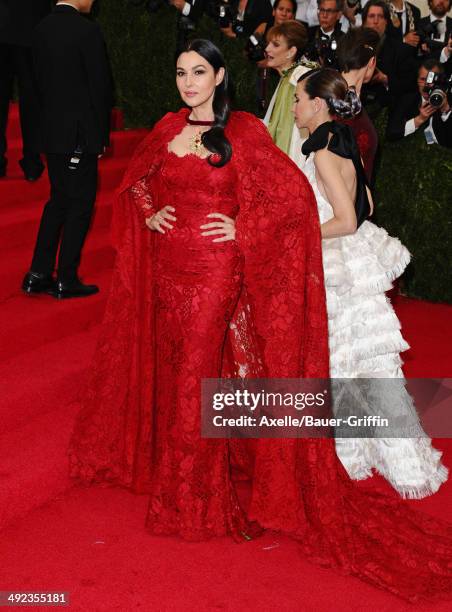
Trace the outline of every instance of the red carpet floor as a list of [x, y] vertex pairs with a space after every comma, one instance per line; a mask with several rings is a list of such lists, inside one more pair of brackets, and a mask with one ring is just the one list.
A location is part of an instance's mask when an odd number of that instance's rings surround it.
[[[153, 537], [143, 530], [147, 497], [130, 495], [126, 490], [94, 487], [89, 489], [70, 488], [66, 476], [65, 451], [76, 408], [74, 400], [86, 377], [107, 293], [113, 257], [108, 234], [112, 195], [127, 161], [142, 132], [115, 132], [112, 153], [101, 162], [101, 186], [94, 223], [84, 253], [80, 276], [101, 286], [101, 293], [88, 300], [75, 300], [60, 303], [48, 296], [28, 298], [19, 292], [22, 276], [28, 267], [40, 215], [48, 188], [47, 178], [30, 185], [21, 178], [17, 162], [19, 155], [17, 113], [14, 107], [10, 123], [10, 164], [8, 178], [0, 180], [0, 305], [1, 309], [0, 354], [1, 369], [0, 390], [0, 523], [1, 533], [0, 590], [69, 592], [72, 610], [242, 610], [363, 611], [372, 608], [380, 611], [413, 610], [412, 606], [362, 583], [307, 564], [299, 555], [296, 542], [269, 532], [260, 539], [239, 545], [226, 538], [198, 544], [187, 543], [174, 538]], [[411, 350], [405, 354], [407, 376], [452, 376], [452, 365], [450, 353], [452, 307], [400, 298], [394, 299]], [[408, 503], [431, 514], [452, 520], [452, 480], [431, 498]], [[435, 445], [445, 451], [444, 462], [452, 468], [452, 441], [436, 440]], [[380, 488], [393, 494], [384, 481], [377, 477], [359, 486]], [[450, 603], [415, 605], [418, 610], [450, 610]]]

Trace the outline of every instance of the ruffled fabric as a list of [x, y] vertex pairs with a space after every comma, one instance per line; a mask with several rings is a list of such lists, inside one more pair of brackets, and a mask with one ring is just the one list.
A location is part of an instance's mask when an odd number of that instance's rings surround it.
[[[400, 323], [385, 292], [391, 289], [393, 281], [401, 275], [410, 261], [410, 254], [397, 238], [392, 237], [382, 228], [365, 220], [354, 234], [338, 238], [323, 240], [322, 245], [328, 316], [330, 359], [330, 376], [335, 379], [355, 379], [399, 378], [401, 383], [388, 389], [389, 396], [384, 398], [384, 387], [377, 379], [366, 391], [366, 405], [356, 406], [361, 414], [403, 419], [406, 434], [413, 437], [399, 438], [336, 438], [336, 452], [351, 478], [357, 480], [368, 479], [376, 469], [405, 498], [421, 498], [435, 493], [448, 478], [448, 470], [441, 464], [441, 453], [433, 448], [430, 440], [420, 426], [413, 400], [405, 390], [400, 353], [410, 348], [400, 332]], [[333, 217], [332, 207], [320, 192], [316, 183], [314, 162], [311, 155], [303, 169], [315, 191], [321, 224]], [[335, 414], [349, 408], [346, 403], [350, 398], [340, 400], [340, 382], [337, 382]]]

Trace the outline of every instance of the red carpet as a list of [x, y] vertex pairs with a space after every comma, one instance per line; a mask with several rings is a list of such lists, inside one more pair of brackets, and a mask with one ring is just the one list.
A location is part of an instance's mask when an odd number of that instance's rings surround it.
[[[18, 291], [23, 275], [28, 268], [39, 219], [48, 188], [47, 178], [30, 185], [22, 179], [16, 160], [20, 157], [16, 111], [14, 107], [10, 123], [9, 177], [0, 181], [0, 301], [2, 312], [1, 341], [0, 522], [2, 546], [0, 565], [0, 590], [69, 592], [72, 610], [242, 610], [363, 611], [372, 607], [379, 611], [410, 610], [414, 607], [362, 583], [307, 564], [300, 556], [295, 542], [271, 533], [240, 546], [225, 538], [206, 543], [189, 544], [174, 538], [151, 537], [143, 528], [147, 497], [132, 495], [125, 490], [100, 488], [82, 489], [68, 488], [64, 455], [74, 416], [76, 394], [84, 382], [96, 340], [97, 329], [105, 302], [113, 258], [108, 232], [112, 195], [133, 148], [144, 132], [118, 132], [113, 135], [113, 152], [101, 162], [101, 186], [94, 223], [84, 253], [80, 276], [90, 282], [98, 282], [102, 293], [90, 299], [58, 302], [47, 295], [29, 299]], [[400, 298], [394, 300], [411, 350], [405, 355], [407, 376], [452, 376], [450, 352], [452, 307]], [[436, 496], [411, 504], [439, 517], [452, 518], [452, 482], [447, 482]], [[445, 463], [452, 468], [452, 443], [448, 440], [435, 443], [445, 451]], [[450, 603], [415, 606], [421, 610], [450, 610]], [[390, 489], [382, 479], [375, 478], [359, 486]]]

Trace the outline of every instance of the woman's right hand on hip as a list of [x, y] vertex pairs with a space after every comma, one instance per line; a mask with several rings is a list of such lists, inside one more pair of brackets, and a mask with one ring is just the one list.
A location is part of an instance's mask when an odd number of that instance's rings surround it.
[[148, 228], [154, 231], [157, 231], [163, 234], [165, 233], [163, 227], [170, 229], [174, 227], [167, 221], [176, 221], [176, 217], [175, 217], [170, 213], [175, 211], [174, 207], [167, 205], [146, 220], [146, 224]]

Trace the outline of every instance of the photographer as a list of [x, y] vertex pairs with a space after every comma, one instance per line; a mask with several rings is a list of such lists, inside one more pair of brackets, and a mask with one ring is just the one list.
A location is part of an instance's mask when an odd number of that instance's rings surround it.
[[318, 13], [319, 25], [308, 29], [309, 40], [306, 52], [306, 57], [313, 61], [317, 61], [326, 66], [335, 66], [335, 51], [337, 47], [337, 42], [344, 34], [341, 28], [340, 21], [342, 14], [343, 4], [343, 0], [318, 0]]
[[[389, 141], [395, 141], [411, 135], [422, 127], [424, 131], [427, 144], [438, 144], [452, 149], [452, 117], [450, 105], [451, 91], [451, 84], [446, 82], [444, 72], [438, 61], [433, 59], [427, 59], [421, 64], [418, 74], [418, 92], [414, 94], [408, 94], [395, 101], [389, 113], [386, 136]], [[428, 75], [437, 81], [439, 76], [439, 82], [428, 85]]]
[[436, 59], [443, 63], [447, 62], [451, 56], [452, 40], [452, 19], [446, 15], [450, 11], [452, 0], [429, 0], [429, 4], [430, 12], [429, 16], [422, 18], [419, 23], [419, 29], [424, 35], [427, 40], [423, 46], [423, 50], [427, 57]]
[[[346, 0], [343, 2], [342, 13], [340, 20], [341, 28], [344, 33], [347, 32], [350, 26], [357, 26], [361, 25], [360, 13], [368, 0]], [[296, 18], [306, 24], [309, 28], [319, 25], [318, 4], [318, 0], [302, 0], [299, 4]]]
[[233, 38], [244, 36], [248, 37], [255, 32], [259, 30], [263, 31], [265, 28], [264, 24], [268, 23], [272, 17], [272, 6], [270, 0], [220, 0], [215, 9], [216, 17], [222, 32], [228, 37]]

